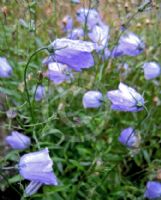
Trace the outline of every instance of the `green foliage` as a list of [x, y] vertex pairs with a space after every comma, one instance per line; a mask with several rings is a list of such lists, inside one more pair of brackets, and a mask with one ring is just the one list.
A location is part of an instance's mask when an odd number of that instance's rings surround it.
[[[150, 81], [145, 81], [141, 67], [144, 62], [154, 60], [161, 63], [160, 53], [161, 51], [161, 34], [160, 7], [154, 6], [136, 15], [131, 21], [129, 29], [140, 35], [146, 43], [146, 49], [144, 53], [136, 57], [123, 57], [103, 62], [95, 55], [96, 65], [92, 68], [79, 73], [74, 73], [74, 80], [70, 83], [64, 83], [60, 85], [54, 85], [45, 78], [40, 79], [40, 72], [46, 71], [42, 63], [43, 58], [48, 55], [46, 50], [35, 55], [31, 61], [27, 73], [27, 81], [31, 103], [31, 108], [34, 115], [32, 119], [24, 87], [24, 74], [25, 66], [30, 56], [36, 49], [46, 46], [57, 37], [63, 37], [61, 30], [61, 20], [66, 14], [70, 14], [74, 16], [76, 9], [80, 6], [75, 6], [66, 1], [39, 1], [35, 0], [13, 1], [2, 0], [0, 16], [0, 56], [6, 56], [13, 68], [13, 76], [8, 79], [0, 79], [0, 104], [2, 104], [2, 109], [0, 113], [0, 124], [4, 129], [0, 132], [4, 136], [14, 130], [19, 130], [32, 138], [32, 147], [24, 152], [11, 151], [5, 147], [5, 143], [1, 141], [1, 145], [4, 149], [0, 153], [0, 163], [2, 167], [0, 171], [0, 189], [2, 193], [8, 188], [14, 191], [15, 196], [20, 199], [49, 200], [79, 200], [83, 199], [88, 200], [102, 200], [106, 199], [111, 200], [140, 200], [144, 199], [145, 184], [149, 180], [154, 180], [156, 177], [156, 173], [161, 167], [160, 155], [161, 140], [160, 135], [161, 119], [160, 115], [161, 107], [161, 97], [160, 88], [161, 78]], [[120, 81], [137, 89], [140, 93], [144, 93], [149, 116], [137, 129], [141, 136], [141, 147], [137, 152], [133, 152], [118, 142], [118, 137], [122, 129], [131, 126], [136, 126], [144, 117], [145, 111], [137, 113], [123, 113], [110, 110], [110, 104], [107, 99], [100, 109], [84, 109], [82, 103], [82, 97], [85, 91], [90, 90], [101, 90], [106, 100], [106, 92], [112, 89], [116, 89]], [[59, 186], [43, 186], [38, 193], [30, 197], [23, 197], [23, 191], [28, 182], [22, 179], [15, 170], [7, 172], [3, 170], [3, 166], [13, 166], [17, 164], [19, 157], [25, 153], [36, 151], [45, 147], [49, 148], [51, 156], [54, 162], [54, 171], [59, 181]], [[118, 19], [120, 23], [127, 21], [124, 6], [124, 1], [120, 1], [121, 12], [116, 1], [104, 1], [106, 5], [102, 5], [100, 0], [99, 9], [104, 17], [104, 21], [109, 24], [111, 29], [110, 48], [114, 45], [119, 34], [119, 27], [116, 22]], [[46, 86], [46, 97], [42, 101], [38, 103], [34, 101], [34, 88], [39, 82]], [[121, 76], [121, 72], [117, 69], [118, 63], [128, 63], [131, 71], [126, 78]], [[15, 108], [18, 113], [17, 117], [11, 120], [7, 119], [4, 112], [10, 108]], [[135, 13], [138, 6], [133, 7], [129, 4], [130, 13]], [[1, 100], [1, 95], [5, 95], [5, 98]], [[110, 15], [110, 9], [114, 12]], [[160, 6], [159, 0], [156, 5]], [[106, 12], [105, 6], [109, 7]], [[150, 24], [146, 23], [148, 18]]]

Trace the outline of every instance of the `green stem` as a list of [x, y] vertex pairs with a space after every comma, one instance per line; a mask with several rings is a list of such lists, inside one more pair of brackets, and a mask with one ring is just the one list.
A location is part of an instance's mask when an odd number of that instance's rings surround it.
[[28, 61], [25, 67], [24, 72], [24, 86], [27, 97], [27, 101], [29, 105], [29, 109], [33, 122], [35, 121], [33, 112], [31, 103], [30, 98], [29, 92], [27, 84], [27, 71], [30, 63], [32, 59], [35, 55], [41, 51], [45, 50], [46, 48], [46, 50], [49, 48], [45, 47], [43, 47], [37, 50], [30, 56]]

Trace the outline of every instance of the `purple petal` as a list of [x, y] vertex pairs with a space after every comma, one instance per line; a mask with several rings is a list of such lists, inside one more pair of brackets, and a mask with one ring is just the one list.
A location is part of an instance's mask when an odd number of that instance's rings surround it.
[[149, 199], [155, 199], [161, 197], [161, 183], [160, 183], [156, 181], [148, 181], [147, 185], [146, 186], [146, 190], [144, 196]]
[[155, 78], [159, 76], [160, 76], [161, 72], [161, 68], [159, 64], [155, 62], [146, 62], [148, 63], [144, 63], [143, 67], [144, 71], [144, 75], [146, 80], [154, 79]]
[[0, 57], [0, 77], [5, 78], [7, 78], [11, 76], [12, 72], [12, 68], [9, 64], [6, 58], [2, 57]]
[[29, 137], [25, 136], [25, 135], [20, 133], [16, 131], [12, 131], [11, 135], [6, 137], [5, 140], [7, 143], [8, 144], [14, 149], [21, 150], [23, 150], [29, 147], [31, 143], [31, 141]]
[[84, 52], [76, 50], [68, 49], [63, 49], [60, 51], [56, 51], [55, 55], [53, 55], [53, 59], [57, 62], [59, 62], [65, 64], [66, 64], [73, 69], [77, 71], [81, 71], [81, 68], [89, 68], [93, 66], [94, 64], [94, 60], [92, 54], [88, 52]]
[[53, 163], [50, 157], [49, 156], [48, 150], [47, 148], [43, 150], [37, 152], [31, 153], [26, 154], [20, 158], [19, 167], [19, 171], [21, 175], [22, 176], [26, 179], [28, 180], [40, 182], [44, 184], [51, 185], [57, 185], [57, 180], [55, 175], [54, 175], [52, 167]]
[[101, 106], [102, 102], [101, 102], [103, 98], [102, 94], [98, 91], [89, 91], [85, 93], [83, 97], [83, 104], [84, 108], [97, 108]]

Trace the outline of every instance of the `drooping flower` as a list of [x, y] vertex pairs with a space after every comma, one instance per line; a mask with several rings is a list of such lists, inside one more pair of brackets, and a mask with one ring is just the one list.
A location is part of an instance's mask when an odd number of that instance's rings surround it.
[[124, 145], [130, 148], [137, 148], [139, 145], [140, 141], [140, 137], [136, 134], [135, 130], [131, 127], [124, 129], [121, 133], [119, 137], [119, 142], [120, 142]]
[[145, 47], [145, 46], [142, 40], [140, 40], [140, 38], [136, 35], [134, 33], [128, 32], [128, 33], [120, 37], [119, 43], [118, 44], [113, 50], [111, 56], [114, 57], [122, 56], [126, 55], [131, 56], [136, 56], [143, 52], [143, 51]]
[[85, 93], [83, 97], [83, 104], [84, 108], [97, 108], [101, 106], [103, 97], [101, 93], [102, 92], [96, 91], [89, 91]]
[[67, 38], [71, 39], [72, 40], [81, 40], [84, 36], [84, 30], [81, 28], [75, 28], [70, 32], [68, 33]]
[[48, 66], [48, 70], [47, 74], [48, 78], [56, 84], [59, 84], [63, 82], [71, 79], [72, 78], [72, 74], [70, 69], [69, 69], [67, 65], [61, 64], [62, 63], [51, 62], [51, 64], [50, 62]]
[[106, 25], [102, 25], [104, 24], [100, 25], [102, 26], [96, 25], [92, 28], [91, 32], [88, 33], [89, 38], [95, 43], [97, 44], [97, 46], [98, 50], [100, 50], [106, 47], [107, 47], [107, 45], [109, 37], [109, 27]]
[[76, 13], [76, 15], [78, 22], [82, 24], [83, 25], [85, 25], [86, 24], [89, 30], [93, 28], [93, 26], [98, 24], [102, 23], [101, 18], [99, 14], [96, 9], [92, 9], [80, 8]]
[[53, 164], [53, 162], [51, 159], [47, 148], [44, 149], [36, 152], [26, 154], [21, 157], [18, 165], [20, 174], [23, 178], [31, 181], [31, 182], [26, 189], [25, 193], [26, 192], [29, 195], [31, 195], [37, 191], [43, 184], [48, 185], [58, 185], [57, 179], [54, 173], [52, 168]]
[[72, 30], [73, 26], [73, 20], [71, 16], [68, 15], [64, 17], [62, 21], [63, 26], [63, 30], [64, 32], [68, 32]]
[[108, 98], [112, 103], [111, 109], [112, 108], [114, 110], [124, 111], [133, 112], [137, 112], [143, 110], [144, 105], [144, 101], [143, 97], [132, 88], [122, 83], [119, 84], [119, 88], [120, 89], [107, 92], [107, 96]]
[[94, 50], [95, 50], [95, 45], [91, 42], [84, 41], [78, 40], [72, 40], [64, 38], [60, 39], [57, 39], [51, 44], [49, 48], [53, 50], [53, 52], [49, 58], [45, 60], [44, 64], [48, 64], [51, 62], [56, 62], [68, 65], [68, 66], [77, 71], [81, 71], [82, 68], [89, 68], [93, 66], [94, 64], [94, 60], [93, 56], [91, 52]]
[[39, 85], [36, 90], [35, 97], [35, 98], [36, 101], [40, 101], [44, 98], [45, 94], [45, 89], [43, 85]]
[[156, 181], [148, 181], [146, 186], [146, 190], [144, 194], [144, 198], [145, 197], [149, 199], [156, 199], [161, 197], [161, 183]]
[[23, 134], [16, 131], [12, 131], [11, 134], [12, 135], [10, 135], [5, 138], [6, 143], [10, 145], [13, 149], [22, 150], [23, 150], [29, 147], [31, 143], [31, 142], [30, 138]]
[[103, 61], [108, 59], [111, 53], [110, 52], [108, 48], [107, 48], [109, 36], [109, 27], [106, 25], [102, 23], [101, 25], [96, 25], [92, 28], [91, 32], [88, 33], [89, 38], [96, 44], [96, 52], [98, 53], [99, 57], [101, 57]]
[[145, 62], [143, 66], [144, 72], [144, 76], [146, 80], [154, 79], [155, 78], [161, 75], [161, 68], [159, 64], [155, 62], [146, 62], [146, 64]]
[[7, 78], [11, 76], [12, 74], [12, 68], [5, 57], [0, 57], [0, 77], [5, 78]]

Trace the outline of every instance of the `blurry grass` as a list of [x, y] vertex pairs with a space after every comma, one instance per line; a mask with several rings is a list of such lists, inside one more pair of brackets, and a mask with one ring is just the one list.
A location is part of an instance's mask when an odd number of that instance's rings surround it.
[[[161, 123], [160, 112], [161, 108], [160, 79], [146, 82], [143, 76], [143, 72], [139, 66], [145, 61], [155, 60], [161, 63], [160, 53], [161, 51], [161, 6], [159, 1], [153, 1], [153, 7], [137, 15], [132, 21], [129, 29], [142, 37], [146, 44], [146, 49], [144, 53], [134, 58], [124, 57], [113, 60], [109, 70], [107, 70], [108, 63], [101, 63], [91, 69], [81, 72], [81, 79], [78, 81], [79, 74], [75, 73], [75, 79], [71, 84], [66, 83], [56, 86], [44, 79], [42, 81], [46, 87], [49, 94], [43, 101], [37, 104], [35, 103], [33, 108], [36, 121], [36, 125], [32, 121], [26, 102], [23, 79], [24, 67], [30, 55], [38, 48], [47, 45], [56, 38], [64, 36], [61, 30], [61, 21], [64, 16], [68, 14], [74, 16], [76, 11], [80, 6], [71, 5], [69, 1], [48, 1], [37, 0], [29, 1], [13, 1], [1, 0], [0, 25], [0, 55], [7, 57], [14, 70], [13, 76], [8, 80], [1, 79], [0, 84], [0, 92], [8, 96], [7, 102], [3, 100], [4, 107], [17, 107], [18, 111], [18, 117], [10, 122], [2, 113], [3, 125], [8, 133], [13, 129], [20, 130], [32, 137], [33, 146], [28, 151], [36, 151], [38, 150], [33, 137], [33, 132], [38, 139], [38, 144], [41, 148], [48, 147], [54, 163], [54, 170], [60, 182], [60, 186], [56, 187], [48, 186], [44, 186], [39, 193], [29, 199], [47, 200], [54, 199], [58, 200], [67, 199], [73, 200], [80, 199], [102, 200], [103, 199], [114, 200], [143, 199], [143, 194], [145, 189], [145, 185], [148, 180], [155, 178], [155, 172], [161, 168], [160, 161], [160, 157], [161, 137], [160, 139]], [[129, 151], [118, 142], [118, 136], [123, 128], [130, 126], [136, 126], [145, 115], [144, 111], [137, 113], [124, 113], [111, 111], [108, 101], [101, 109], [91, 110], [85, 110], [81, 104], [83, 95], [86, 90], [98, 89], [105, 95], [108, 90], [116, 89], [119, 83], [122, 79], [118, 70], [116, 69], [118, 64], [126, 62], [129, 64], [131, 71], [127, 78], [123, 81], [127, 84], [137, 89], [140, 93], [144, 93], [147, 108], [150, 113], [150, 117], [142, 124], [139, 130], [142, 138], [142, 142], [140, 152], [132, 158]], [[98, 9], [103, 17], [103, 21], [110, 25], [110, 46], [111, 48], [117, 37], [121, 25], [125, 24], [128, 20], [127, 16], [134, 12], [141, 1], [120, 1], [104, 0], [100, 2]], [[42, 66], [42, 59], [47, 55], [44, 51], [33, 58], [28, 73], [28, 84], [32, 95], [32, 88], [39, 80], [39, 71], [44, 70]], [[1, 163], [15, 164], [13, 160], [18, 161], [17, 152], [10, 153], [8, 149], [4, 157], [0, 158]], [[14, 171], [15, 178], [11, 179], [11, 175], [9, 173], [8, 178], [11, 183], [15, 180], [14, 187], [21, 191], [19, 185], [19, 178], [17, 181], [17, 173]], [[5, 191], [5, 186], [8, 187], [8, 183], [3, 180], [0, 185]], [[82, 1], [82, 5], [84, 4], [89, 5], [89, 1]], [[24, 20], [23, 25], [20, 24], [20, 19]]]

